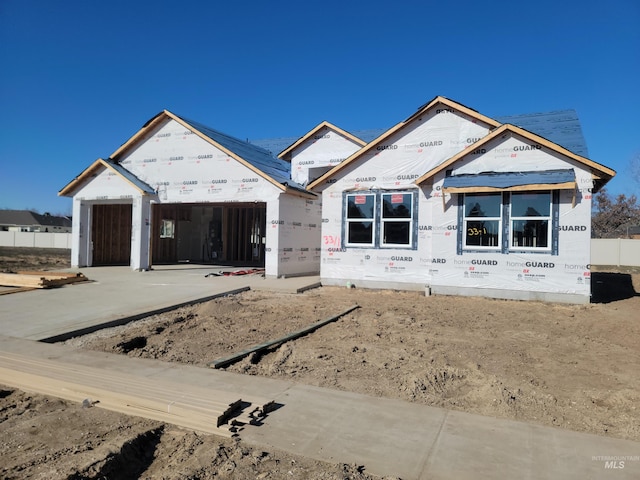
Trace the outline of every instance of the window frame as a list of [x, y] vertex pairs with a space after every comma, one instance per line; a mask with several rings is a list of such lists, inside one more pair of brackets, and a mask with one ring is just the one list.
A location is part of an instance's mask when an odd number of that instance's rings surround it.
[[[475, 246], [466, 246], [465, 196], [487, 192], [471, 192], [458, 194], [458, 213], [457, 256], [466, 253], [499, 253], [503, 254], [516, 253], [533, 253], [557, 256], [559, 251], [559, 216], [560, 190], [552, 189], [543, 189], [518, 192], [504, 191], [495, 193], [501, 196], [500, 248]], [[549, 244], [547, 247], [524, 247], [512, 245], [513, 227], [511, 213], [512, 197], [513, 193], [550, 193], [550, 215], [542, 217], [515, 217], [515, 221], [525, 218], [541, 218], [550, 222], [547, 234], [547, 240]]]
[[[369, 190], [356, 192], [352, 191], [343, 191], [343, 199], [342, 244], [344, 248], [359, 248], [389, 250], [417, 250], [418, 214], [418, 208], [419, 198], [417, 189], [390, 190], [388, 189], [373, 189]], [[360, 195], [366, 195], [375, 197], [374, 209], [372, 221], [372, 243], [359, 243], [349, 242], [349, 224], [355, 222], [362, 221], [362, 218], [349, 218], [348, 214], [349, 204], [349, 198], [354, 197]], [[384, 217], [383, 207], [385, 195], [401, 195], [405, 195], [409, 194], [411, 199], [411, 206], [409, 209], [409, 217], [396, 218]], [[389, 243], [385, 242], [384, 233], [384, 225], [392, 223], [408, 223], [409, 227], [409, 244]]]
[[[553, 196], [550, 190], [545, 191], [519, 192], [512, 192], [510, 196], [509, 207], [509, 220], [510, 238], [509, 247], [510, 251], [529, 252], [550, 252], [552, 248], [553, 212]], [[528, 221], [526, 220], [543, 221], [547, 221], [547, 232], [546, 239], [547, 245], [543, 247], [534, 247], [530, 246], [514, 245], [515, 235], [514, 222], [519, 221]], [[549, 202], [548, 215], [533, 216], [517, 216], [513, 215], [513, 197], [519, 195], [544, 194], [548, 194]]]
[[[380, 194], [380, 203], [381, 209], [379, 217], [380, 248], [412, 248], [413, 244], [414, 216], [414, 206], [415, 192], [408, 192], [404, 191], [400, 192], [390, 191], [384, 192], [383, 190]], [[408, 210], [411, 216], [407, 217], [389, 217], [385, 218], [384, 201], [385, 196], [389, 196], [393, 197], [393, 195], [410, 195], [410, 207]], [[385, 229], [385, 224], [392, 224], [394, 223], [404, 223], [408, 224], [408, 234], [409, 242], [405, 244], [386, 242]]]
[[[351, 192], [347, 192], [344, 198], [344, 206], [343, 223], [344, 229], [343, 236], [344, 240], [343, 244], [345, 247], [368, 248], [373, 247], [376, 243], [376, 232], [377, 228], [376, 216], [377, 204], [378, 204], [376, 195], [370, 192], [359, 192], [355, 193]], [[349, 197], [359, 197], [357, 196], [373, 197], [374, 203], [372, 213], [373, 213], [372, 217], [349, 217]], [[367, 243], [349, 241], [350, 224], [354, 223], [364, 223], [369, 221], [371, 224], [371, 242]]]
[[[471, 193], [463, 195], [463, 233], [463, 250], [468, 251], [500, 251], [502, 247], [503, 219], [502, 211], [503, 203], [503, 195], [500, 193]], [[468, 235], [470, 229], [468, 227], [468, 222], [482, 222], [480, 221], [493, 222], [497, 222], [498, 227], [497, 230], [498, 236], [496, 245], [467, 245]], [[465, 200], [469, 196], [481, 196], [499, 197], [498, 216], [472, 216], [467, 214], [466, 209], [467, 204]]]

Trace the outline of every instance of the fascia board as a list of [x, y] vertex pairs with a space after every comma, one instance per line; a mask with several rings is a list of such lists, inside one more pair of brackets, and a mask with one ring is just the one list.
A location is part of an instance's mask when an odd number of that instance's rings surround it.
[[212, 139], [179, 117], [166, 110], [165, 109], [165, 114], [170, 118], [182, 125], [184, 127], [192, 131], [203, 140], [222, 151], [227, 155], [234, 159], [255, 173], [275, 186], [282, 191], [286, 191], [287, 187], [283, 185], [248, 162], [233, 152]]
[[403, 126], [405, 125], [405, 122], [401, 122], [396, 125], [382, 134], [378, 137], [365, 145], [360, 149], [355, 152], [349, 157], [321, 176], [309, 184], [306, 189], [310, 190], [314, 188], [356, 160], [361, 156], [383, 141], [397, 131]]
[[552, 142], [536, 134], [510, 124], [504, 124], [476, 142], [441, 164], [415, 180], [418, 185], [426, 182], [438, 173], [446, 169], [470, 153], [480, 148], [493, 139], [507, 132], [511, 132], [544, 146], [555, 152], [572, 159], [590, 168], [595, 177], [607, 181], [617, 174], [615, 171], [593, 161], [572, 152], [563, 147]]
[[372, 141], [367, 144], [361, 149], [307, 186], [308, 189], [312, 189], [331, 177], [356, 159], [381, 143], [402, 128], [408, 125], [431, 109], [440, 104], [444, 105], [461, 112], [475, 119], [483, 122], [494, 128], [502, 125], [497, 121], [481, 114], [476, 111], [456, 102], [441, 96], [437, 96], [404, 121], [397, 124]]
[[105, 160], [100, 158], [95, 161], [78, 176], [58, 192], [58, 196], [72, 196], [73, 194], [80, 186], [84, 181], [89, 180], [92, 175], [101, 167], [108, 169], [117, 175], [136, 190], [142, 195], [149, 195], [149, 192], [146, 192], [122, 174]]
[[428, 111], [440, 103], [465, 114], [490, 126], [495, 128], [499, 127], [501, 123], [470, 108], [457, 102], [441, 96], [437, 96], [430, 102], [420, 109], [405, 121], [405, 123], [415, 119], [415, 118], [423, 115]]
[[72, 196], [75, 191], [81, 183], [90, 178], [94, 171], [98, 169], [103, 164], [102, 159], [97, 159], [70, 182], [58, 192], [58, 196]]
[[284, 157], [302, 144], [323, 128], [326, 127], [342, 135], [363, 147], [367, 143], [354, 135], [338, 127], [327, 121], [323, 121], [280, 153], [277, 157], [284, 160]]
[[137, 143], [143, 139], [147, 132], [154, 128], [164, 120], [167, 116], [168, 111], [164, 110], [151, 119], [145, 123], [141, 129], [128, 140], [118, 148], [115, 152], [111, 154], [109, 158], [113, 159], [114, 161], [118, 161], [118, 157], [122, 156], [124, 152], [128, 150], [132, 147]]

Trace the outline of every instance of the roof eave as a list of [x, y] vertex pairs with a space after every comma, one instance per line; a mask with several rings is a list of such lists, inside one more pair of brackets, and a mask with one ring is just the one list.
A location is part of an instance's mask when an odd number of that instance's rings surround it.
[[493, 139], [507, 132], [512, 132], [546, 147], [554, 151], [570, 158], [590, 168], [593, 178], [604, 182], [598, 187], [598, 189], [609, 181], [617, 172], [605, 166], [574, 153], [565, 148], [546, 139], [532, 132], [510, 124], [504, 124], [499, 127], [477, 141], [460, 152], [415, 180], [415, 184], [419, 185], [426, 182], [438, 173], [444, 170], [464, 157], [469, 153], [478, 149]]
[[280, 153], [280, 154], [276, 157], [290, 162], [290, 158], [285, 158], [292, 153], [292, 151], [314, 135], [316, 133], [320, 130], [325, 127], [335, 131], [361, 146], [361, 147], [367, 144], [365, 141], [327, 121], [323, 121]]
[[501, 124], [495, 120], [463, 105], [441, 96], [436, 96], [435, 98], [418, 109], [418, 111], [405, 120], [395, 125], [375, 139], [364, 146], [348, 158], [308, 185], [306, 189], [312, 189], [316, 187], [365, 153], [370, 150], [405, 126], [409, 124], [422, 116], [429, 110], [441, 103], [483, 122], [494, 128], [498, 128]]
[[234, 152], [225, 147], [208, 136], [178, 116], [166, 110], [164, 112], [167, 116], [186, 128], [194, 132], [198, 136], [205, 141], [220, 150], [246, 167], [282, 191], [286, 191], [287, 187], [248, 162]]

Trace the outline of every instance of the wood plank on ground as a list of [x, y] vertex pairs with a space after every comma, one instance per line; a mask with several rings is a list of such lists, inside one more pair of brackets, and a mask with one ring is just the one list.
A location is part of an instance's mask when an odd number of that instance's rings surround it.
[[12, 287], [27, 288], [49, 288], [62, 286], [67, 284], [88, 281], [87, 277], [80, 273], [71, 274], [62, 272], [45, 272], [32, 271], [20, 273], [0, 273], [0, 285]]
[[106, 409], [166, 422], [192, 429], [231, 437], [235, 433], [229, 423], [232, 418], [241, 414], [246, 407], [254, 417], [258, 411], [261, 417], [266, 413], [265, 408], [271, 401], [256, 397], [257, 403], [241, 399], [237, 393], [183, 384], [161, 379], [145, 377], [106, 369], [68, 363], [57, 360], [35, 358], [10, 352], [0, 352], [0, 383], [27, 391], [56, 396], [78, 402], [88, 401]]
[[335, 321], [345, 315], [358, 308], [358, 304], [350, 307], [345, 311], [339, 314], [317, 322], [294, 332], [288, 334], [283, 337], [265, 342], [251, 347], [226, 357], [208, 363], [208, 366], [216, 369], [225, 367], [237, 361], [254, 352], [259, 352], [305, 335], [327, 324]]

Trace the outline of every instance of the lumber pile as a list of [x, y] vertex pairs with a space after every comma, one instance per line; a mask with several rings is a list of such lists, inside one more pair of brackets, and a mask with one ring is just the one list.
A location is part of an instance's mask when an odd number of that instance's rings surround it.
[[272, 401], [253, 397], [251, 401], [244, 401], [235, 393], [177, 383], [159, 379], [152, 379], [125, 373], [66, 363], [55, 360], [39, 359], [13, 353], [0, 352], [0, 383], [25, 391], [54, 396], [79, 403], [85, 407], [93, 405], [110, 410], [169, 423], [190, 429], [230, 437], [236, 435], [243, 425], [249, 423], [258, 424], [274, 405]]
[[17, 273], [0, 273], [0, 285], [10, 287], [25, 288], [30, 289], [59, 287], [68, 284], [88, 281], [87, 277], [80, 273], [53, 272], [37, 271], [20, 271]]

